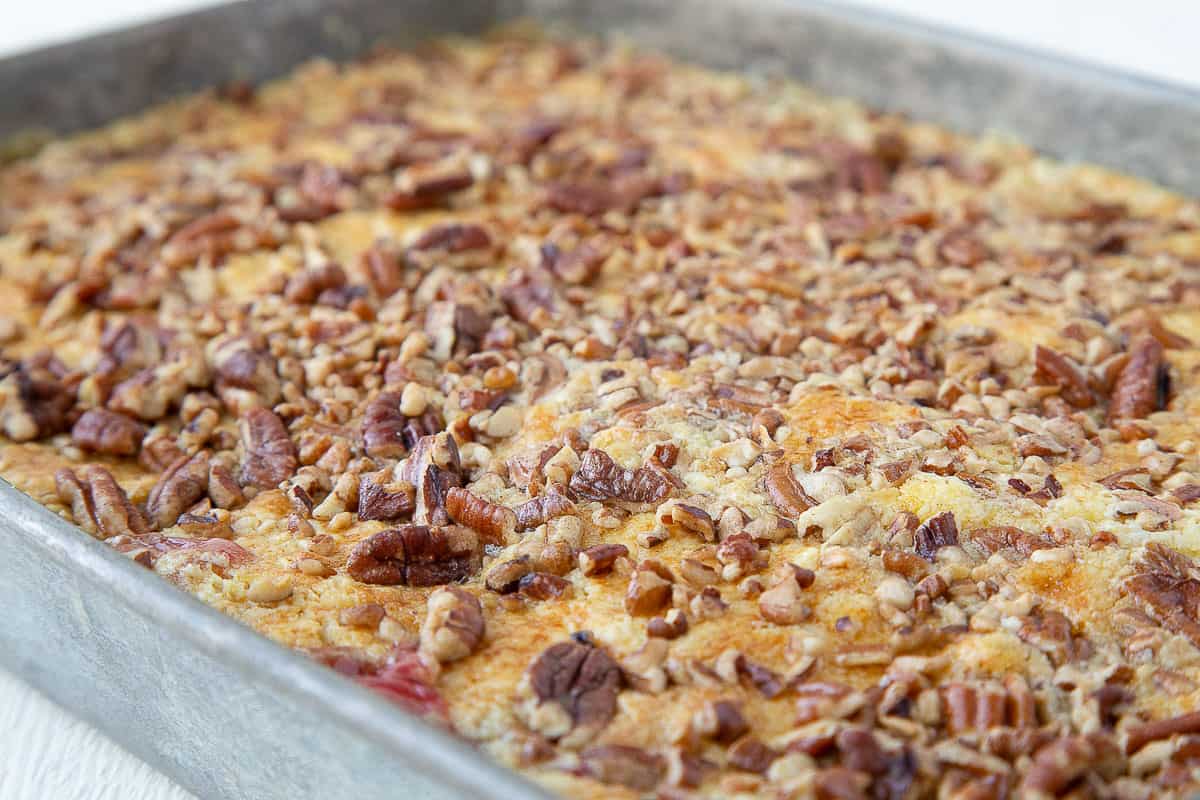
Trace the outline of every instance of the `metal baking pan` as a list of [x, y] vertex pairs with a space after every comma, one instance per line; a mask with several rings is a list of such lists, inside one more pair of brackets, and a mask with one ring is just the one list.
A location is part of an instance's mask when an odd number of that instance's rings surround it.
[[[862, 11], [791, 0], [516, 0], [267, 0], [237, 3], [0, 61], [0, 140], [32, 130], [63, 132], [92, 126], [174, 95], [233, 78], [264, 80], [314, 55], [348, 58], [380, 40], [405, 46], [436, 33], [476, 33], [519, 16], [586, 33], [619, 33], [641, 44], [714, 66], [789, 74], [824, 90], [971, 132], [994, 130], [1010, 133], [1059, 158], [1093, 161], [1158, 181], [1195, 196], [1200, 190], [1200, 97], [1190, 91], [992, 44]], [[421, 722], [338, 675], [260, 637], [107, 548], [4, 483], [0, 485], [0, 603], [7, 615], [0, 629], [0, 663], [202, 798], [405, 797], [544, 798], [531, 784], [479, 757], [468, 745]]]

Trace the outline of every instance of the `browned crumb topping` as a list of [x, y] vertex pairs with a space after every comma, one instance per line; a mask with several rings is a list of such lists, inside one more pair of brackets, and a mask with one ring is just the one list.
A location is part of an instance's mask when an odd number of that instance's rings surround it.
[[778, 83], [714, 74], [615, 46], [512, 36], [435, 43], [417, 54], [379, 53], [344, 68], [317, 62], [277, 85], [208, 93], [64, 142], [0, 172], [0, 474], [94, 535], [217, 607], [475, 741], [491, 756], [570, 796], [849, 798], [1170, 797], [1200, 789], [1200, 383], [1200, 206], [1100, 169], [1049, 164], [1010, 142], [965, 139]]

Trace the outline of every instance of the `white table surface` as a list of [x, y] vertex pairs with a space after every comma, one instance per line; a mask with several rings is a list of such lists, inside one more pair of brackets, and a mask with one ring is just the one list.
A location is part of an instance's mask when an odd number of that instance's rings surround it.
[[[861, 0], [857, 3], [963, 29], [1200, 88], [1200, 56], [1194, 43], [1196, 30], [1200, 30], [1200, 3], [1187, 0], [1139, 0], [1134, 14], [1125, 0], [1009, 0], [1002, 3], [955, 0]], [[0, 797], [4, 800], [42, 800], [46, 798], [79, 798], [83, 800], [189, 800], [192, 796], [84, 723], [64, 712], [11, 676], [0, 671]], [[93, 31], [215, 4], [214, 0], [43, 0], [11, 3], [0, 26], [0, 56], [71, 38]]]

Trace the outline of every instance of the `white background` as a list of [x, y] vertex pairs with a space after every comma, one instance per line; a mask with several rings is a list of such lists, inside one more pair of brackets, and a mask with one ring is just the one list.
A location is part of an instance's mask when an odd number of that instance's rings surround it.
[[[874, 7], [989, 36], [1097, 62], [1200, 88], [1200, 59], [1195, 33], [1200, 29], [1200, 2], [1184, 0], [1008, 0], [863, 0], [857, 5]], [[188, 800], [189, 795], [91, 729], [62, 712], [12, 678], [0, 672], [0, 797], [4, 800], [41, 800], [45, 798], [78, 798], [90, 800]], [[216, 4], [209, 0], [2, 0], [5, 13], [0, 28], [0, 56], [78, 36], [87, 32]]]

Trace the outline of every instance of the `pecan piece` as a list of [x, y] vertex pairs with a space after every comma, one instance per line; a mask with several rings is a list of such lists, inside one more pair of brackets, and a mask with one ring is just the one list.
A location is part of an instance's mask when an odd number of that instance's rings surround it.
[[363, 583], [385, 585], [434, 586], [461, 580], [478, 571], [480, 559], [480, 549], [477, 536], [470, 529], [459, 526], [435, 528], [419, 525], [407, 525], [399, 528], [383, 530], [358, 543], [351, 552], [346, 563], [346, 568], [351, 577]]
[[362, 425], [363, 446], [367, 454], [374, 458], [398, 458], [404, 455], [408, 446], [404, 437], [404, 432], [409, 420], [400, 410], [401, 394], [397, 392], [383, 392], [371, 401], [365, 409]]
[[919, 555], [928, 561], [935, 561], [936, 553], [940, 548], [959, 544], [957, 526], [955, 518], [952, 512], [943, 512], [927, 520], [918, 527], [914, 534], [914, 547]]
[[284, 296], [289, 302], [297, 304], [312, 304], [324, 291], [343, 288], [347, 282], [347, 276], [342, 267], [335, 263], [328, 263], [320, 266], [304, 270], [290, 277], [284, 287]]
[[589, 577], [605, 574], [611, 571], [617, 559], [628, 555], [629, 551], [625, 545], [612, 543], [605, 543], [588, 548], [579, 554], [579, 566], [584, 575]]
[[549, 492], [520, 504], [514, 509], [517, 523], [517, 530], [525, 531], [535, 528], [554, 518], [572, 513], [575, 509], [574, 504], [565, 496], [556, 492]]
[[630, 470], [621, 467], [604, 451], [597, 449], [588, 449], [582, 456], [579, 467], [569, 482], [570, 489], [579, 497], [586, 500], [602, 501], [616, 499], [634, 503], [656, 503], [666, 498], [673, 489], [673, 484], [652, 468], [645, 466]]
[[476, 224], [444, 223], [435, 225], [422, 232], [412, 244], [411, 248], [416, 251], [433, 250], [442, 250], [449, 253], [457, 253], [472, 250], [490, 248], [493, 241], [486, 228]]
[[1034, 550], [1052, 548], [1056, 544], [1047, 537], [1011, 526], [994, 526], [970, 531], [969, 538], [978, 544], [990, 553], [1005, 549], [1014, 550], [1027, 558]]
[[765, 774], [771, 765], [780, 754], [766, 745], [760, 740], [752, 736], [744, 736], [733, 744], [729, 749], [728, 756], [729, 764], [736, 769], [757, 774]]
[[1095, 400], [1083, 370], [1071, 359], [1052, 349], [1039, 344], [1035, 348], [1035, 377], [1041, 381], [1060, 387], [1061, 397], [1076, 408], [1088, 408], [1094, 405]]
[[637, 747], [622, 745], [601, 745], [587, 748], [580, 755], [580, 766], [584, 774], [602, 783], [620, 785], [639, 792], [652, 792], [667, 775], [667, 763], [662, 756]]
[[481, 604], [476, 596], [458, 587], [445, 587], [432, 592], [427, 601], [427, 615], [420, 632], [420, 649], [441, 663], [447, 663], [466, 657], [478, 649], [484, 637], [485, 623]]
[[245, 455], [242, 473], [243, 482], [263, 490], [275, 488], [294, 473], [298, 465], [296, 449], [281, 419], [272, 410], [256, 407], [245, 412], [239, 422]]
[[236, 412], [254, 405], [273, 406], [282, 398], [281, 385], [276, 367], [276, 359], [266, 350], [247, 337], [237, 337], [218, 344], [213, 351], [212, 357], [215, 379], [215, 388], [224, 403]]
[[563, 578], [544, 572], [533, 572], [522, 577], [518, 582], [517, 590], [524, 596], [533, 600], [542, 601], [557, 599], [565, 594], [569, 589], [571, 584]]
[[759, 597], [759, 611], [763, 618], [777, 625], [790, 625], [802, 622], [811, 616], [811, 609], [803, 600], [802, 592], [814, 582], [815, 576], [812, 571], [789, 564], [783, 577]]
[[1129, 727], [1126, 748], [1126, 752], [1131, 754], [1139, 750], [1147, 744], [1174, 736], [1178, 734], [1191, 734], [1200, 733], [1200, 711], [1197, 711]]
[[151, 490], [147, 502], [147, 510], [150, 520], [158, 530], [174, 525], [182, 513], [192, 506], [207, 494], [210, 470], [208, 453], [203, 451], [193, 456], [182, 455], [166, 469]]
[[420, 438], [413, 447], [412, 451], [397, 471], [397, 478], [416, 487], [416, 507], [413, 514], [413, 521], [420, 524], [444, 525], [450, 521], [445, 505], [446, 496], [450, 488], [461, 485], [462, 468], [456, 442], [447, 432], [437, 434]]
[[1124, 582], [1123, 589], [1137, 599], [1150, 614], [1171, 631], [1183, 635], [1200, 648], [1200, 567], [1193, 560], [1173, 549], [1156, 542], [1147, 545], [1144, 558], [1135, 566], [1135, 575]]
[[75, 401], [75, 392], [62, 382], [64, 372], [54, 359], [44, 359], [42, 364], [31, 358], [15, 366], [0, 382], [0, 428], [6, 436], [14, 441], [29, 441], [49, 436], [67, 429], [69, 425], [68, 416]]
[[106, 469], [92, 464], [81, 469], [78, 475], [70, 468], [62, 468], [55, 473], [56, 491], [61, 501], [70, 506], [75, 523], [93, 536], [106, 539], [115, 536], [148, 533], [149, 527], [141, 513], [131, 502], [125, 492]]
[[1020, 796], [1033, 798], [1058, 797], [1087, 772], [1095, 770], [1104, 774], [1115, 775], [1123, 766], [1122, 753], [1110, 737], [1100, 734], [1089, 734], [1059, 738], [1046, 745], [1036, 752], [1018, 790]]
[[666, 606], [671, 598], [674, 577], [666, 567], [648, 559], [637, 566], [629, 582], [624, 602], [625, 611], [632, 616], [652, 616]]
[[809, 496], [795, 478], [791, 470], [791, 465], [784, 461], [778, 461], [768, 470], [764, 480], [764, 487], [773, 506], [785, 517], [796, 517], [818, 504], [816, 500]]
[[475, 530], [485, 543], [505, 545], [512, 539], [517, 525], [517, 516], [511, 509], [488, 501], [461, 487], [453, 486], [446, 491], [445, 502], [446, 511], [451, 520]]
[[586, 634], [576, 634], [571, 640], [553, 645], [536, 658], [527, 671], [520, 691], [528, 701], [517, 708], [532, 728], [552, 740], [557, 740], [576, 730], [571, 740], [584, 740], [608, 724], [616, 713], [617, 695], [623, 681], [620, 666], [605, 651], [591, 643]]
[[1117, 376], [1110, 396], [1107, 420], [1110, 426], [1117, 420], [1128, 419], [1143, 419], [1151, 413], [1165, 407], [1169, 388], [1169, 375], [1165, 362], [1163, 345], [1152, 336], [1143, 336], [1131, 345], [1128, 361]]
[[113, 455], [132, 455], [137, 453], [146, 431], [145, 426], [130, 417], [101, 408], [87, 410], [77, 421], [71, 431], [72, 441], [83, 450]]
[[360, 520], [378, 520], [392, 522], [397, 521], [412, 514], [415, 508], [415, 489], [411, 484], [404, 482], [388, 482], [389, 471], [385, 470], [374, 474], [364, 475], [359, 485], [357, 515]]

